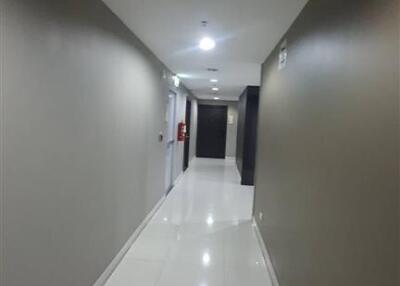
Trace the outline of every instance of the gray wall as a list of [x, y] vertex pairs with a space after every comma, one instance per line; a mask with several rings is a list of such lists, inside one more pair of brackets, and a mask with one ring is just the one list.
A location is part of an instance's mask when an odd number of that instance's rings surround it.
[[[162, 65], [143, 45], [99, 0], [82, 1], [74, 0], [53, 1], [47, 0], [1, 0], [1, 39], [0, 44], [1, 58], [1, 159], [1, 286], [71, 286], [92, 285], [159, 199], [164, 195], [164, 181], [165, 145], [158, 141], [158, 134], [165, 129], [165, 111], [170, 75], [162, 81]], [[182, 87], [181, 93], [186, 94]]]
[[[311, 0], [288, 33], [288, 62], [285, 69], [278, 71], [278, 48], [271, 54], [263, 66], [256, 183], [255, 215], [272, 258], [281, 286], [347, 285], [358, 286], [390, 286], [399, 285], [398, 277], [399, 181], [399, 48], [398, 0], [363, 0], [351, 1]], [[263, 221], [258, 217], [263, 212]]]
[[199, 104], [212, 105], [220, 105], [227, 106], [228, 108], [228, 116], [233, 116], [233, 124], [227, 124], [226, 155], [226, 157], [236, 157], [237, 132], [237, 123], [238, 115], [237, 102], [235, 101], [224, 101], [218, 100], [220, 101], [208, 100], [199, 100]]

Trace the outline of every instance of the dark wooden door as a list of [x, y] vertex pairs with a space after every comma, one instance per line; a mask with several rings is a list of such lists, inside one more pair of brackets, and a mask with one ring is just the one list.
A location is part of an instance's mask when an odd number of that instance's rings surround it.
[[189, 160], [190, 140], [190, 135], [191, 115], [191, 101], [189, 100], [187, 100], [186, 105], [186, 116], [185, 120], [186, 126], [186, 134], [184, 146], [184, 156], [183, 169], [185, 172], [189, 165]]
[[199, 105], [198, 110], [198, 121], [197, 144], [196, 153], [197, 157], [208, 158], [225, 158], [226, 150], [227, 121], [227, 106]]

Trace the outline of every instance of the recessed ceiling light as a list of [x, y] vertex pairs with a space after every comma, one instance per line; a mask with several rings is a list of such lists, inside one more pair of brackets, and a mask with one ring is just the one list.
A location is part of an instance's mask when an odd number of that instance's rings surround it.
[[217, 79], [210, 79], [210, 82], [215, 83], [219, 82], [218, 81]]
[[214, 40], [208, 37], [203, 37], [205, 38], [201, 39], [199, 46], [201, 50], [208, 51], [214, 49], [216, 44]]
[[214, 97], [214, 100], [219, 100], [221, 98], [217, 97]]
[[215, 91], [219, 91], [219, 88], [217, 87], [213, 87], [212, 90]]

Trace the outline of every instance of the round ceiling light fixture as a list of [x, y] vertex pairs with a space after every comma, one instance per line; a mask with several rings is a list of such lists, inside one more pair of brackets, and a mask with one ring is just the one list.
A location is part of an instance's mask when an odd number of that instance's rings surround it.
[[205, 38], [202, 38], [199, 44], [200, 49], [206, 51], [208, 51], [214, 49], [216, 45], [215, 41], [211, 38], [207, 37], [203, 37]]

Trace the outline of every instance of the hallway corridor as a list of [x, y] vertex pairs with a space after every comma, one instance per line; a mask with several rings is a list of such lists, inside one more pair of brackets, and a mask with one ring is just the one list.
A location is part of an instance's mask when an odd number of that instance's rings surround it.
[[239, 177], [234, 160], [195, 159], [188, 170], [166, 199], [151, 221], [145, 228], [108, 281], [106, 286], [130, 286], [134, 285], [147, 286], [220, 286], [224, 285], [237, 286], [245, 285], [260, 286], [266, 286], [271, 285], [267, 269], [256, 237], [251, 222], [251, 217], [253, 202], [253, 188], [241, 186], [239, 182]]
[[400, 0], [85, 0], [0, 0], [0, 286], [400, 286]]

